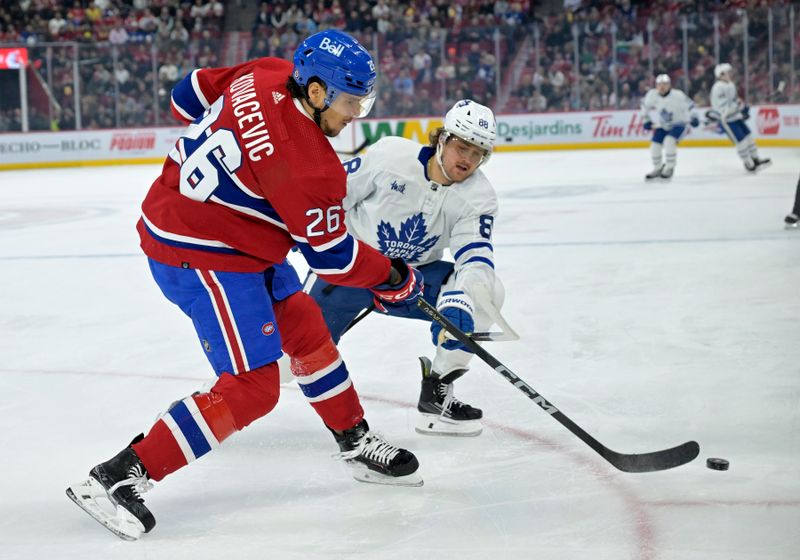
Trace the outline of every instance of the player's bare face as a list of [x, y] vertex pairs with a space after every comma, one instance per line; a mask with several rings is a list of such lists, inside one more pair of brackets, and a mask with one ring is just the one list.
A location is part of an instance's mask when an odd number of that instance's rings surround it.
[[667, 83], [660, 83], [656, 86], [659, 93], [659, 94], [664, 95], [669, 92], [670, 88], [671, 88], [671, 84]]
[[354, 117], [350, 116], [345, 116], [330, 107], [321, 114], [320, 127], [323, 132], [326, 136], [333, 137], [338, 136], [339, 134], [348, 123], [352, 121]]
[[442, 155], [442, 163], [445, 171], [450, 178], [457, 182], [467, 179], [477, 168], [481, 164], [486, 152], [482, 149], [457, 137], [453, 136], [446, 142]]

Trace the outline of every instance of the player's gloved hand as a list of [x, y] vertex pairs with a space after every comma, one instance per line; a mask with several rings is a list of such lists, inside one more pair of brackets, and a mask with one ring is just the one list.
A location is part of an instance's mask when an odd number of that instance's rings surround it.
[[749, 119], [749, 106], [745, 105], [744, 106], [741, 110], [741, 114], [744, 121]]
[[407, 265], [402, 259], [395, 258], [391, 260], [391, 269], [389, 281], [375, 286], [371, 290], [374, 295], [373, 299], [375, 306], [380, 312], [388, 313], [387, 307], [405, 307], [416, 304], [416, 300], [422, 292], [424, 285], [423, 274], [416, 269]]
[[646, 120], [643, 125], [643, 127], [644, 129], [649, 131], [652, 130], [653, 126], [651, 121], [650, 120]]
[[700, 125], [700, 121], [698, 117], [694, 116], [691, 117], [690, 124], [691, 126], [696, 128], [697, 127]]
[[[474, 333], [474, 305], [470, 297], [464, 291], [451, 291], [441, 294], [437, 307], [442, 316], [466, 334]], [[433, 321], [431, 325], [431, 332], [434, 345], [441, 345], [444, 349], [451, 350], [459, 349], [464, 351], [471, 352], [460, 341], [453, 339], [445, 329], [437, 322]]]

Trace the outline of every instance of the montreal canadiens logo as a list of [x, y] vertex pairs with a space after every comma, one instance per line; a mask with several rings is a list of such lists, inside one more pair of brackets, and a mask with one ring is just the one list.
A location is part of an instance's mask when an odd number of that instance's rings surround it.
[[270, 322], [268, 322], [263, 325], [261, 330], [264, 335], [268, 336], [274, 333], [275, 329], [274, 323]]

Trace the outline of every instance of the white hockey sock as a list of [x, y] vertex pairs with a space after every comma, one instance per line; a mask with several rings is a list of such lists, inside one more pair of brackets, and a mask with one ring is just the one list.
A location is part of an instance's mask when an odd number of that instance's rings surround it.
[[669, 169], [674, 169], [676, 162], [676, 148], [677, 142], [675, 138], [671, 136], [667, 136], [664, 141], [664, 150], [665, 154], [666, 166]]
[[750, 150], [750, 144], [752, 141], [752, 137], [749, 135], [743, 139], [736, 144], [737, 153], [744, 163], [752, 163], [752, 160]]
[[660, 168], [662, 163], [662, 144], [653, 142], [651, 144], [651, 154], [654, 170]]
[[754, 140], [752, 135], [748, 135], [745, 140], [748, 144], [748, 153], [750, 157], [754, 159], [758, 158], [758, 154], [757, 147]]

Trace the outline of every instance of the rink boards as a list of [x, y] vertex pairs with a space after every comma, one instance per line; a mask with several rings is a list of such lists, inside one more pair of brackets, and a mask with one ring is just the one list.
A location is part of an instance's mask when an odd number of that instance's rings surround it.
[[[181, 127], [148, 128], [0, 134], [0, 170], [51, 167], [154, 163], [161, 163], [183, 130]], [[503, 115], [497, 117], [497, 151], [520, 151], [647, 147], [651, 133], [643, 128], [644, 121], [637, 110], [610, 110], [589, 112], [563, 112]], [[351, 124], [336, 138], [331, 139], [334, 148], [343, 152], [351, 151], [366, 141], [372, 143], [385, 136], [399, 136], [426, 143], [430, 131], [443, 125], [442, 118], [411, 117], [398, 119], [364, 119]], [[800, 147], [800, 105], [766, 105], [751, 107], [749, 124], [759, 146], [780, 147]], [[682, 141], [681, 146], [727, 146], [731, 143], [716, 124], [702, 124], [698, 128], [688, 129]], [[705, 108], [696, 110], [702, 122]]]

